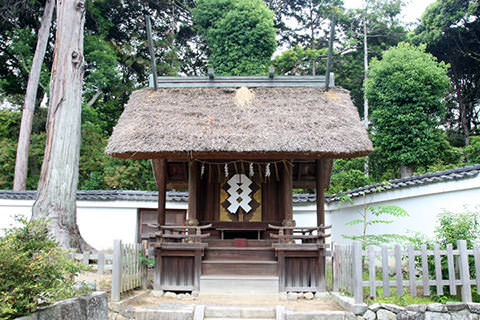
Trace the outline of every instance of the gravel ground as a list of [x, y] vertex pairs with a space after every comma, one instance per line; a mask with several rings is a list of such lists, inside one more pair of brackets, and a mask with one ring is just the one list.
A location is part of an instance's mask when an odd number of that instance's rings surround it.
[[161, 304], [195, 304], [214, 305], [247, 306], [271, 306], [282, 305], [294, 311], [315, 311], [330, 310], [343, 311], [343, 309], [331, 299], [326, 297], [326, 298], [310, 300], [284, 301], [279, 300], [278, 294], [270, 295], [263, 294], [259, 295], [228, 295], [200, 294], [200, 296], [194, 300], [190, 299], [182, 299], [163, 297], [155, 297], [151, 295], [143, 296], [129, 303], [128, 306], [135, 307], [148, 307], [157, 306]]

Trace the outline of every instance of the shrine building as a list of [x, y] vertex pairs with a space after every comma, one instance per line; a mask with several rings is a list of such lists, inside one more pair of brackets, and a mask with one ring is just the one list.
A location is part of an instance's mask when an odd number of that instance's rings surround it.
[[[155, 252], [155, 289], [178, 291], [207, 291], [228, 281], [230, 290], [252, 283], [259, 290], [284, 291], [325, 291], [325, 256], [329, 226], [325, 225], [324, 204], [324, 190], [328, 187], [334, 159], [367, 156], [372, 150], [372, 144], [347, 91], [336, 86], [326, 90], [324, 76], [211, 77], [159, 77], [157, 90], [152, 87], [134, 91], [110, 138], [106, 152], [115, 157], [127, 159], [150, 159], [159, 193], [157, 219], [151, 224], [148, 239]], [[317, 220], [309, 227], [296, 227], [292, 210], [292, 189], [316, 190]], [[188, 208], [186, 217], [177, 219], [167, 216], [165, 206], [167, 189], [188, 190]]]

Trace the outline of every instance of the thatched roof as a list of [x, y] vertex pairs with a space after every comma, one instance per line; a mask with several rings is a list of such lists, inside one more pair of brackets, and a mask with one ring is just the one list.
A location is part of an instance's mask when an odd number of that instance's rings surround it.
[[321, 88], [296, 87], [248, 88], [238, 88], [182, 88], [142, 89], [133, 93], [110, 138], [106, 152], [114, 156], [124, 158], [153, 158], [157, 157], [178, 158], [207, 158], [212, 155], [230, 157], [254, 158], [260, 154], [265, 157], [307, 159], [365, 156], [372, 151], [372, 144], [359, 118], [356, 108], [352, 103], [348, 91], [334, 87], [327, 92]]

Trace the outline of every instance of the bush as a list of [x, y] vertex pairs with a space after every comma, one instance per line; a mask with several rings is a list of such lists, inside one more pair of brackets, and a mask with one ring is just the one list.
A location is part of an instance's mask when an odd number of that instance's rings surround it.
[[471, 144], [468, 146], [464, 148], [464, 151], [467, 162], [473, 164], [480, 163], [480, 136], [471, 136], [470, 139]]
[[72, 260], [67, 251], [62, 250], [57, 242], [52, 239], [48, 232], [46, 221], [42, 220], [28, 222], [23, 218], [16, 219], [20, 226], [6, 231], [4, 236], [0, 238], [0, 319], [9, 319], [36, 311], [40, 306], [47, 305], [56, 301], [72, 297], [76, 294], [74, 287], [74, 278], [79, 272], [88, 269]]
[[467, 240], [467, 248], [472, 248], [472, 244], [479, 239], [480, 225], [480, 217], [478, 212], [472, 211], [468, 211], [461, 213], [457, 213], [445, 211], [438, 216], [439, 225], [435, 228], [436, 240], [441, 244], [442, 248], [451, 243], [455, 249], [457, 245], [457, 240]]
[[[464, 212], [458, 212], [444, 211], [438, 215], [438, 224], [435, 230], [435, 237], [430, 239], [419, 233], [410, 238], [411, 243], [418, 249], [425, 244], [428, 250], [433, 250], [435, 244], [439, 244], [441, 249], [445, 249], [448, 244], [452, 244], [453, 248], [456, 249], [458, 240], [466, 240], [468, 249], [472, 249], [473, 244], [477, 243], [480, 238], [480, 213], [476, 211], [465, 210]], [[449, 293], [449, 289], [447, 286], [445, 296], [439, 296], [435, 295], [431, 298], [439, 302], [452, 301], [457, 298]], [[441, 259], [442, 279], [448, 279], [448, 264], [445, 256]], [[430, 277], [435, 279], [435, 262], [433, 257], [429, 257], [428, 261]], [[469, 268], [472, 278], [476, 278], [474, 259], [471, 255], [469, 258]], [[480, 297], [477, 293], [475, 286], [472, 291], [473, 301], [480, 302]], [[421, 271], [421, 262], [420, 257], [416, 257], [416, 268]], [[436, 290], [433, 286], [432, 290], [435, 294]]]

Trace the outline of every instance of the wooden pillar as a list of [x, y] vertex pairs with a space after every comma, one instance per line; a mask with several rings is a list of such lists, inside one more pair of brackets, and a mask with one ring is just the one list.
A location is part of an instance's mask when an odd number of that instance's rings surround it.
[[188, 220], [193, 221], [194, 219], [198, 219], [197, 215], [198, 211], [198, 191], [199, 179], [198, 164], [194, 161], [189, 161], [188, 178]]
[[157, 220], [158, 225], [165, 225], [165, 216], [166, 196], [167, 174], [167, 159], [152, 159], [152, 166], [156, 183], [158, 190], [158, 199]]
[[325, 166], [325, 160], [316, 160], [316, 197], [317, 221], [317, 226], [321, 225], [325, 226], [325, 214], [324, 203], [325, 173], [326, 175]]
[[[324, 196], [326, 168], [326, 160], [316, 160], [316, 196], [317, 218], [317, 226], [325, 226]], [[325, 247], [321, 247], [318, 252], [319, 256], [318, 263], [319, 269], [317, 289], [322, 292], [326, 291], [325, 274], [326, 265], [325, 252]], [[325, 244], [325, 238], [322, 238], [322, 243]], [[325, 233], [325, 229], [318, 231]]]
[[292, 199], [293, 183], [292, 168], [287, 164], [285, 164], [282, 171], [282, 177], [280, 182], [281, 184], [281, 192], [280, 196], [282, 200], [284, 212], [284, 219], [288, 221], [293, 221], [293, 204]]

